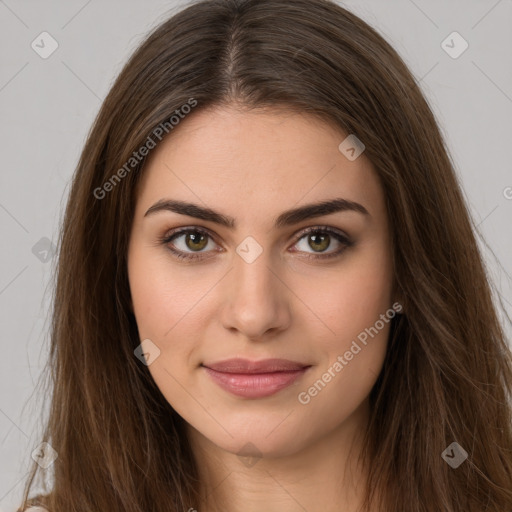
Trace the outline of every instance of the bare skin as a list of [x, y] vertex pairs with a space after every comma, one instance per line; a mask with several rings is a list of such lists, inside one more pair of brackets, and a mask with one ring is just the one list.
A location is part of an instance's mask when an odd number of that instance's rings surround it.
[[[337, 148], [347, 135], [316, 118], [277, 110], [252, 112], [232, 107], [190, 114], [150, 155], [139, 188], [128, 256], [128, 269], [132, 299], [141, 341], [149, 338], [161, 353], [148, 367], [164, 397], [187, 423], [188, 434], [203, 482], [202, 501], [189, 506], [201, 512], [255, 512], [342, 511], [356, 512], [361, 503], [366, 471], [358, 461], [362, 434], [369, 418], [368, 396], [383, 365], [388, 339], [388, 321], [363, 345], [357, 337], [389, 311], [396, 299], [392, 294], [393, 277], [389, 228], [383, 191], [373, 167], [364, 153], [352, 162]], [[292, 384], [268, 397], [256, 398], [239, 397], [222, 388], [210, 376], [202, 365], [236, 357], [258, 361], [272, 357], [298, 361], [310, 367]], [[356, 208], [303, 219], [294, 224], [274, 226], [275, 219], [286, 210], [339, 197], [362, 206], [367, 214]], [[167, 210], [145, 212], [162, 199], [180, 200], [209, 208], [234, 219], [235, 228]], [[167, 242], [158, 241], [177, 228], [200, 228], [208, 233], [201, 243], [182, 234]], [[200, 258], [180, 261], [169, 248]], [[340, 242], [322, 226], [347, 236], [350, 243]], [[344, 357], [355, 341], [361, 349], [351, 357]], [[250, 263], [241, 254], [256, 254], [258, 247], [263, 251]], [[332, 368], [340, 355], [345, 363], [340, 371]], [[317, 227], [316, 238], [303, 230]], [[309, 391], [319, 379], [324, 383], [315, 390]], [[339, 253], [327, 259], [312, 257]]]

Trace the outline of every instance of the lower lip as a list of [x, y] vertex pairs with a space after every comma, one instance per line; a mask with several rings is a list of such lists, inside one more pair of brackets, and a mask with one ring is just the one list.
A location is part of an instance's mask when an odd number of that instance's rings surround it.
[[223, 389], [235, 395], [247, 398], [261, 398], [270, 396], [289, 386], [305, 373], [308, 367], [299, 370], [256, 374], [243, 374], [227, 373], [213, 370], [204, 366], [204, 368], [213, 380]]

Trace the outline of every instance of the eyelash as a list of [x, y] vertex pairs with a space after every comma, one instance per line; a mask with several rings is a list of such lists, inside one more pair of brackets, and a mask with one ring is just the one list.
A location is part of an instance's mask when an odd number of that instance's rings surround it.
[[[344, 234], [326, 226], [315, 226], [302, 231], [295, 239], [294, 246], [303, 238], [311, 233], [316, 234], [327, 234], [333, 237], [344, 246], [339, 250], [332, 253], [314, 255], [306, 252], [306, 257], [315, 260], [324, 260], [339, 256], [345, 251], [345, 249], [354, 245], [352, 241]], [[174, 256], [180, 260], [188, 260], [188, 261], [204, 259], [206, 257], [199, 255], [203, 253], [192, 254], [186, 253], [180, 250], [173, 249], [168, 245], [173, 240], [184, 234], [193, 233], [204, 235], [215, 241], [213, 236], [208, 231], [198, 227], [186, 227], [188, 228], [178, 229], [167, 233], [158, 239], [158, 244], [166, 245], [168, 249]]]

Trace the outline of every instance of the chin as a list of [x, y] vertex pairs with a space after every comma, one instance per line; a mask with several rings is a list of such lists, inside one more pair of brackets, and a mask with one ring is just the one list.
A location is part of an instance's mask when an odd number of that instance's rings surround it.
[[258, 422], [251, 420], [246, 423], [229, 428], [229, 434], [223, 430], [212, 432], [197, 429], [192, 426], [191, 431], [200, 436], [224, 451], [243, 457], [263, 458], [278, 458], [292, 455], [302, 449], [308, 442], [304, 435], [304, 429], [295, 428], [290, 425], [286, 427], [278, 422]]

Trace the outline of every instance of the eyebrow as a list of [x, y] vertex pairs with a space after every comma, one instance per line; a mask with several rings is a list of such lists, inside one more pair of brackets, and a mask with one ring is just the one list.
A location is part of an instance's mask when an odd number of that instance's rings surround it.
[[[275, 228], [280, 228], [293, 225], [308, 219], [322, 216], [338, 212], [351, 211], [357, 212], [366, 216], [371, 216], [364, 206], [356, 202], [341, 198], [336, 198], [329, 200], [310, 204], [285, 211], [278, 216], [274, 224]], [[200, 206], [192, 203], [182, 201], [167, 199], [161, 199], [150, 207], [143, 216], [146, 217], [164, 211], [169, 211], [208, 221], [233, 229], [236, 225], [235, 219], [229, 216], [224, 215], [209, 208]]]

